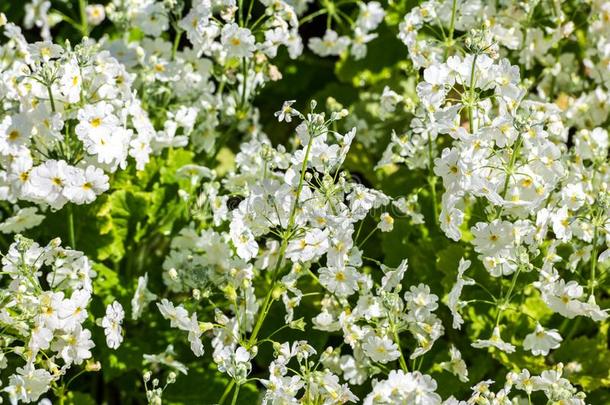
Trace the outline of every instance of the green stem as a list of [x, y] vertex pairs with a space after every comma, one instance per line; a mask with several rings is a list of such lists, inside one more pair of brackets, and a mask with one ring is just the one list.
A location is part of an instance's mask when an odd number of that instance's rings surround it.
[[436, 184], [436, 178], [433, 171], [433, 151], [431, 135], [428, 133], [428, 155], [429, 165], [428, 182], [430, 187], [434, 219], [434, 225], [438, 226], [439, 215], [437, 203]]
[[498, 307], [498, 311], [496, 317], [496, 321], [495, 325], [498, 326], [500, 321], [503, 310], [507, 308], [508, 304], [511, 300], [511, 296], [522, 268], [520, 264], [512, 279], [511, 285], [508, 290], [506, 295], [502, 299]]
[[[506, 177], [503, 185], [502, 194], [502, 199], [506, 200], [510, 179], [514, 171], [514, 168], [523, 142], [523, 138], [520, 134], [516, 140], [515, 147], [512, 151], [511, 157], [509, 163], [509, 165], [506, 171]], [[502, 214], [503, 208], [501, 206], [495, 219], [499, 219]]]
[[248, 341], [248, 347], [252, 347], [255, 343], [259, 332], [273, 302], [273, 293], [275, 286], [275, 280], [281, 267], [287, 247], [288, 241], [292, 233], [295, 221], [296, 212], [297, 206], [304, 182], [305, 172], [306, 172], [308, 160], [313, 142], [314, 134], [310, 134], [309, 140], [301, 169], [301, 174], [289, 220], [285, 235], [282, 239], [282, 243], [280, 249], [277, 262], [273, 274], [273, 281], [266, 296], [262, 307], [263, 310], [256, 323], [251, 336]]
[[469, 96], [470, 94], [467, 110], [468, 111], [469, 125], [470, 132], [474, 134], [474, 128], [473, 111], [475, 84], [475, 71], [476, 63], [478, 56], [475, 52], [473, 59], [471, 70], [471, 74], [469, 92]]
[[235, 384], [235, 380], [231, 380], [229, 384], [227, 384], [227, 386], [220, 399], [218, 403], [218, 405], [222, 405], [228, 396], [228, 395], [232, 389]]
[[511, 286], [510, 286], [505, 299], [507, 302], [511, 300], [512, 298], [512, 296], [511, 296], [517, 281], [519, 275], [521, 271], [522, 266], [520, 265], [519, 265], [512, 280]]
[[231, 405], [236, 405], [237, 403], [237, 399], [239, 394], [240, 386], [239, 384], [238, 384], [235, 389], [232, 400]]
[[174, 39], [172, 50], [171, 59], [174, 60], [177, 52], [181, 37], [183, 32], [182, 30], [178, 30]]
[[369, 239], [377, 230], [377, 227], [375, 227], [369, 232], [362, 242], [358, 243], [358, 247], [362, 248], [364, 245]]
[[450, 23], [449, 32], [446, 45], [444, 55], [445, 53], [445, 59], [447, 56], [449, 47], [453, 46], [453, 40], [455, 24], [455, 20], [457, 8], [457, 0], [453, 0], [452, 5], [452, 10]]
[[81, 23], [80, 26], [81, 33], [84, 37], [89, 35], [89, 30], [86, 12], [87, 2], [87, 0], [79, 0], [79, 7]]
[[452, 10], [450, 23], [449, 34], [449, 40], [453, 40], [454, 31], [455, 25], [455, 20], [457, 8], [457, 0], [453, 0], [452, 5]]
[[237, 8], [239, 26], [242, 27], [244, 26], [243, 21], [243, 0], [239, 0], [238, 3], [238, 10]]
[[252, 17], [252, 12], [254, 1], [255, 0], [250, 0], [248, 10], [246, 17], [245, 25], [247, 26], [249, 22]]
[[62, 386], [58, 388], [55, 392], [55, 393], [58, 398], [58, 404], [60, 405], [64, 405], [66, 397], [66, 386], [62, 384]]
[[276, 284], [273, 282], [269, 289], [262, 306], [263, 309], [259, 317], [251, 335], [248, 341], [248, 348], [252, 347], [255, 343], [259, 332], [272, 304], [273, 291]]
[[248, 62], [246, 58], [242, 58], [242, 72], [243, 78], [242, 91], [240, 103], [240, 110], [245, 105], [246, 99], [247, 82], [248, 74], [247, 76], [248, 70]]
[[596, 222], [594, 226], [593, 245], [591, 255], [591, 269], [590, 292], [590, 296], [594, 296], [595, 292], [596, 283], [596, 273], [598, 250], [597, 244], [598, 234], [598, 227]]
[[292, 231], [292, 227], [294, 226], [295, 217], [297, 206], [299, 200], [303, 185], [308, 162], [308, 158], [310, 154], [314, 136], [314, 134], [310, 134], [310, 135], [304, 158], [301, 169], [301, 173], [297, 190], [294, 203], [292, 208], [288, 226], [287, 230]]
[[328, 13], [326, 9], [322, 9], [308, 15], [308, 16], [303, 17], [299, 22], [299, 25], [301, 25], [310, 21], [318, 16]]
[[395, 330], [393, 331], [395, 343], [397, 344], [400, 355], [399, 362], [401, 367], [405, 373], [408, 373], [409, 371], [408, 367], [401, 348], [400, 341], [398, 334], [395, 328], [392, 328]]
[[47, 91], [48, 93], [51, 106], [53, 112], [56, 112], [56, 109], [52, 92], [51, 87], [49, 84], [47, 87]]
[[67, 206], [68, 226], [69, 230], [69, 234], [70, 244], [72, 248], [72, 249], [76, 249], [76, 242], [74, 224], [74, 218], [73, 207], [71, 203], [68, 203]]

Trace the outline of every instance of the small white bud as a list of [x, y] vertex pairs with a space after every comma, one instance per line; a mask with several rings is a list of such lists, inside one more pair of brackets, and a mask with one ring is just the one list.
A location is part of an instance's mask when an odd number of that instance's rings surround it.
[[178, 276], [177, 270], [176, 269], [172, 267], [168, 272], [169, 277], [173, 280], [177, 280]]

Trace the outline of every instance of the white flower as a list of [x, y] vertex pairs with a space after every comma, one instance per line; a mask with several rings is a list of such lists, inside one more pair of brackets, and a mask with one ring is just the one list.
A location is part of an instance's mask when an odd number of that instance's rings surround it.
[[76, 60], [70, 60], [69, 63], [63, 64], [63, 71], [59, 81], [61, 93], [65, 96], [67, 102], [71, 103], [75, 103], [79, 101], [81, 97], [82, 85], [82, 79], [80, 70]]
[[33, 363], [28, 363], [23, 367], [16, 370], [18, 374], [10, 375], [8, 384], [4, 389], [9, 395], [13, 403], [20, 401], [27, 403], [37, 401], [42, 394], [48, 391], [53, 378], [47, 370], [41, 369], [35, 369]]
[[464, 286], [475, 284], [475, 280], [463, 276], [466, 270], [470, 269], [471, 261], [466, 260], [462, 257], [459, 262], [457, 279], [448, 295], [447, 304], [453, 316], [453, 322], [452, 324], [453, 328], [460, 329], [464, 321], [459, 311], [460, 307], [460, 298]]
[[109, 189], [109, 178], [101, 169], [94, 166], [88, 166], [85, 170], [75, 169], [64, 190], [63, 191], [63, 195], [70, 201], [76, 204], [87, 204], [93, 202], [98, 195]]
[[345, 36], [340, 36], [334, 31], [332, 29], [328, 29], [325, 33], [323, 38], [314, 37], [310, 39], [308, 45], [311, 50], [318, 55], [323, 57], [333, 55], [339, 55], [346, 50], [350, 43], [350, 39]]
[[380, 221], [377, 226], [377, 228], [381, 230], [383, 232], [391, 232], [393, 228], [394, 224], [394, 219], [389, 213], [385, 212], [383, 213], [382, 213], [380, 217]]
[[186, 331], [190, 330], [191, 325], [188, 313], [181, 304], [177, 307], [174, 307], [173, 303], [164, 298], [157, 305], [162, 315], [165, 319], [170, 320], [170, 327], [176, 327], [182, 330]]
[[64, 361], [68, 364], [73, 363], [79, 365], [85, 360], [91, 358], [92, 355], [90, 351], [95, 345], [91, 339], [91, 332], [87, 329], [83, 329], [79, 323], [73, 330], [65, 334], [59, 335], [57, 340], [53, 344], [52, 349], [57, 351]]
[[117, 301], [112, 302], [114, 303], [108, 305], [106, 309], [106, 315], [102, 320], [101, 326], [104, 328], [104, 332], [106, 336], [106, 341], [109, 348], [113, 349], [117, 349], [123, 341], [122, 330], [122, 324], [124, 317], [124, 311], [122, 305]]
[[49, 348], [50, 343], [53, 338], [53, 331], [47, 328], [41, 324], [36, 324], [31, 330], [31, 336], [30, 340], [28, 344], [29, 349], [36, 353], [40, 350], [45, 350]]
[[381, 289], [389, 292], [399, 286], [408, 268], [408, 259], [403, 259], [397, 268], [393, 269], [388, 267], [384, 265], [381, 265], [381, 269], [384, 271], [384, 275], [382, 278]]
[[447, 237], [457, 242], [461, 239], [462, 235], [460, 228], [463, 222], [464, 218], [464, 213], [460, 210], [452, 206], [447, 206], [446, 207], [444, 203], [442, 209], [439, 215], [440, 216], [439, 220], [441, 228]]
[[[84, 289], [79, 290], [75, 290], [72, 294], [69, 300], [64, 300], [64, 305], [61, 311], [61, 315], [63, 322], [62, 329], [69, 331], [73, 330], [87, 319], [88, 314], [87, 310], [91, 297], [91, 293]], [[60, 273], [55, 279], [56, 283], [64, 282], [67, 281]], [[78, 263], [79, 266], [85, 263]]]
[[572, 237], [572, 232], [571, 223], [572, 219], [568, 211], [568, 206], [563, 206], [557, 211], [551, 215], [551, 220], [553, 231], [557, 238], [565, 242], [569, 241]]
[[450, 348], [450, 354], [451, 360], [447, 362], [441, 362], [440, 367], [444, 369], [457, 376], [461, 382], [468, 382], [468, 370], [466, 364], [463, 359], [460, 352], [455, 346], [451, 345]]
[[302, 262], [314, 260], [327, 252], [329, 247], [328, 230], [322, 230], [315, 228], [308, 231], [305, 236], [299, 239], [291, 241], [288, 246], [286, 254], [286, 257], [294, 261], [302, 261]]
[[160, 36], [163, 32], [167, 31], [169, 22], [167, 12], [162, 2], [143, 2], [144, 6], [137, 9], [134, 19], [136, 25], [146, 34], [155, 37]]
[[495, 220], [490, 223], [479, 222], [471, 229], [474, 239], [472, 242], [477, 252], [487, 255], [494, 255], [513, 242], [513, 238], [512, 223], [505, 221]]
[[354, 267], [347, 266], [343, 268], [329, 267], [324, 267], [319, 269], [319, 279], [321, 284], [329, 291], [339, 296], [347, 296], [351, 295], [358, 290], [358, 284], [359, 274]]
[[103, 5], [99, 4], [90, 4], [85, 8], [87, 18], [87, 22], [92, 26], [96, 26], [100, 24], [105, 18], [105, 10]]
[[38, 209], [35, 207], [29, 207], [25, 208], [21, 208], [17, 213], [0, 223], [0, 232], [7, 234], [12, 233], [18, 233], [37, 226], [44, 220], [45, 216], [38, 214]]
[[391, 370], [386, 380], [379, 381], [373, 385], [373, 390], [363, 401], [363, 405], [390, 404], [405, 404], [440, 405], [442, 400], [440, 395], [436, 394], [437, 384], [433, 378], [427, 375], [424, 375], [417, 371], [406, 373], [402, 370]]
[[259, 248], [253, 234], [240, 219], [234, 219], [230, 225], [230, 235], [239, 257], [247, 261], [256, 256], [258, 252]]
[[390, 339], [386, 337], [381, 337], [374, 335], [367, 337], [362, 347], [366, 355], [374, 361], [384, 364], [397, 359], [400, 357], [400, 352], [397, 345]]
[[56, 208], [60, 208], [65, 204], [67, 200], [63, 193], [64, 187], [73, 179], [74, 173], [74, 168], [70, 166], [63, 160], [48, 160], [41, 165], [34, 168], [31, 173], [31, 179], [32, 189], [36, 197]]
[[287, 122], [291, 122], [293, 116], [297, 116], [301, 113], [291, 107], [295, 102], [295, 100], [290, 100], [288, 101], [284, 101], [281, 110], [274, 113], [274, 116], [277, 117], [279, 122], [285, 121]]
[[381, 95], [380, 102], [380, 106], [382, 115], [387, 115], [394, 112], [397, 104], [403, 100], [403, 97], [399, 95], [399, 94], [392, 90], [387, 86], [385, 86]]
[[584, 293], [583, 287], [573, 280], [567, 283], [562, 279], [546, 287], [541, 296], [549, 308], [565, 317], [572, 319], [576, 316], [585, 314], [585, 308], [583, 303], [580, 299]]
[[555, 349], [559, 347], [562, 340], [562, 338], [556, 329], [551, 329], [549, 330], [545, 329], [538, 323], [536, 326], [535, 331], [526, 336], [523, 342], [523, 348], [532, 352], [532, 354], [546, 356], [551, 349]]
[[409, 291], [405, 293], [404, 298], [408, 309], [414, 312], [414, 315], [419, 319], [423, 317], [427, 317], [430, 313], [438, 308], [438, 303], [437, 305], [438, 297], [434, 294], [430, 294], [430, 287], [422, 283], [417, 286], [411, 286]]
[[367, 3], [359, 3], [360, 9], [358, 17], [356, 21], [356, 25], [364, 31], [366, 32], [374, 30], [383, 20], [385, 13], [380, 3], [376, 1], [372, 1]]
[[479, 348], [483, 348], [494, 347], [504, 352], [508, 353], [512, 353], [516, 350], [515, 346], [509, 343], [503, 341], [500, 335], [500, 330], [498, 326], [495, 326], [492, 335], [489, 339], [485, 340], [479, 339], [472, 343], [472, 347]]
[[93, 143], [95, 139], [108, 139], [113, 133], [116, 127], [120, 125], [119, 120], [113, 113], [113, 109], [112, 105], [104, 101], [94, 104], [87, 104], [77, 112], [77, 117], [79, 121], [75, 129], [77, 136], [86, 144]]
[[203, 332], [199, 324], [196, 313], [193, 313], [190, 319], [188, 329], [188, 339], [191, 345], [191, 349], [195, 355], [199, 357], [203, 355], [204, 351], [203, 344], [200, 338]]
[[352, 39], [351, 52], [352, 56], [357, 60], [361, 59], [365, 57], [367, 53], [367, 44], [378, 36], [377, 34], [373, 34], [365, 32], [363, 32], [361, 28], [357, 27], [354, 30], [354, 38]]
[[247, 58], [251, 57], [255, 49], [255, 39], [249, 29], [241, 27], [234, 23], [231, 23], [224, 26], [221, 33], [221, 43], [228, 57]]
[[147, 288], [148, 278], [147, 272], [145, 275], [138, 278], [137, 288], [131, 301], [132, 313], [132, 319], [137, 320], [141, 315], [143, 311], [145, 306], [152, 301], [156, 299], [156, 295], [150, 292]]
[[44, 326], [52, 330], [58, 329], [62, 327], [63, 321], [60, 316], [64, 311], [66, 304], [64, 301], [64, 292], [43, 291], [38, 298], [40, 309], [40, 313], [39, 318]]

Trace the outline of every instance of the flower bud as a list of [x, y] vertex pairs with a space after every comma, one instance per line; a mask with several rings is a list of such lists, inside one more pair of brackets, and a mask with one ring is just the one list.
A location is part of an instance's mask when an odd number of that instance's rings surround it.
[[94, 361], [88, 360], [90, 361], [87, 361], [85, 368], [86, 371], [91, 372], [96, 372], [100, 370], [101, 370], [101, 363], [98, 361]]

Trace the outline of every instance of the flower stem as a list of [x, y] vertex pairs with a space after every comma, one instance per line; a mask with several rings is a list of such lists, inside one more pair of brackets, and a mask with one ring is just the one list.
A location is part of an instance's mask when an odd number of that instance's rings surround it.
[[474, 102], [475, 82], [475, 74], [476, 62], [479, 54], [474, 53], [473, 60], [471, 70], [471, 75], [469, 89], [469, 97], [467, 111], [468, 111], [469, 127], [470, 132], [474, 135], [474, 130], [473, 107]]
[[237, 404], [237, 400], [239, 393], [240, 387], [239, 383], [235, 388], [235, 389], [232, 400], [231, 405], [235, 405]]
[[47, 85], [47, 90], [49, 97], [50, 105], [51, 103], [52, 112], [56, 112], [56, 109], [52, 92], [51, 87], [51, 85]]
[[241, 96], [240, 103], [240, 109], [244, 107], [246, 100], [247, 83], [248, 75], [248, 62], [246, 58], [242, 58], [242, 71], [243, 79]]
[[598, 248], [597, 244], [598, 234], [598, 226], [596, 222], [594, 225], [594, 232], [592, 241], [593, 243], [591, 255], [591, 268], [590, 291], [590, 296], [594, 296], [595, 292], [596, 282], [597, 284], [596, 278], [597, 256]]
[[282, 243], [280, 249], [277, 262], [273, 274], [273, 282], [269, 289], [264, 301], [261, 314], [258, 318], [252, 333], [248, 341], [248, 347], [252, 347], [256, 342], [258, 334], [273, 302], [273, 293], [275, 285], [275, 280], [282, 265], [287, 247], [288, 241], [292, 233], [295, 221], [297, 206], [304, 182], [305, 173], [307, 168], [308, 159], [313, 142], [314, 134], [310, 134], [309, 140], [301, 169], [301, 174], [290, 216], [285, 235], [282, 239]]
[[[514, 171], [514, 168], [523, 142], [523, 138], [520, 134], [515, 143], [515, 147], [512, 152], [508, 167], [506, 171], [506, 177], [504, 182], [501, 196], [503, 200], [506, 200], [510, 179]], [[495, 218], [498, 219], [502, 216], [503, 207], [501, 206]]]
[[433, 150], [432, 139], [430, 134], [428, 134], [428, 158], [429, 162], [428, 183], [430, 188], [433, 210], [434, 220], [434, 224], [438, 227], [439, 215], [437, 203], [436, 182], [436, 178], [434, 174], [433, 167]]
[[87, 0], [79, 0], [79, 4], [80, 20], [81, 20], [80, 25], [80, 30], [83, 37], [88, 36], [89, 34], [89, 30], [86, 12], [87, 2]]
[[394, 339], [398, 347], [398, 349], [400, 353], [399, 362], [401, 367], [405, 373], [408, 373], [409, 371], [406, 361], [404, 357], [402, 349], [400, 344], [400, 340], [395, 328], [394, 329]]
[[67, 208], [68, 225], [69, 233], [69, 238], [72, 249], [76, 249], [76, 242], [74, 224], [74, 216], [72, 204], [68, 203]]
[[220, 399], [218, 402], [218, 405], [223, 405], [225, 400], [235, 384], [235, 380], [231, 380], [229, 384], [227, 384], [227, 386]]
[[[447, 57], [449, 48], [453, 46], [453, 39], [455, 26], [455, 22], [457, 7], [457, 0], [453, 0], [452, 4], [452, 8], [450, 24], [448, 38], [447, 36], [446, 43], [444, 53], [445, 60]], [[442, 25], [441, 28], [442, 30]]]
[[175, 60], [176, 55], [178, 48], [182, 35], [183, 31], [181, 30], [177, 30], [176, 35], [174, 39], [171, 58], [173, 60]]

